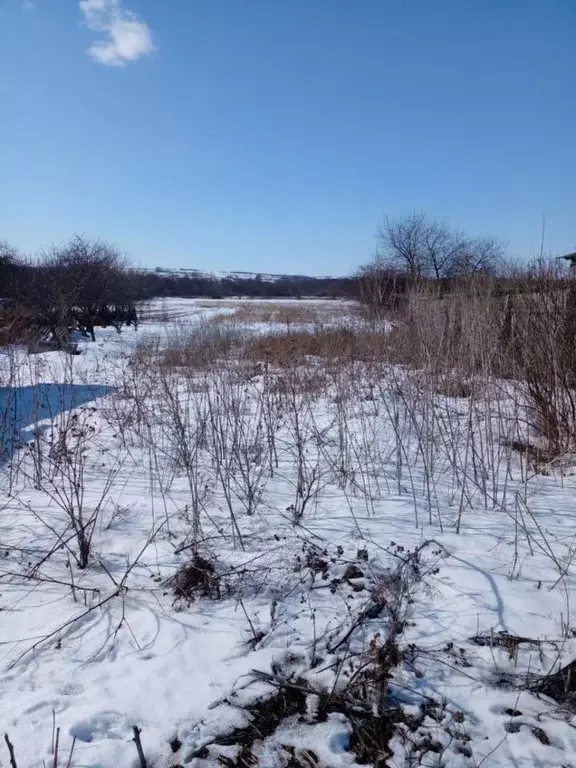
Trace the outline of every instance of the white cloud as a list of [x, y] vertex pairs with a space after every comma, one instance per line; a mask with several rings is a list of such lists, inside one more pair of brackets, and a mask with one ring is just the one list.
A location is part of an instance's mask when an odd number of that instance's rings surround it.
[[103, 33], [106, 39], [95, 41], [87, 50], [88, 55], [97, 62], [109, 66], [122, 66], [129, 62], [136, 61], [142, 56], [150, 54], [154, 49], [151, 31], [145, 22], [141, 21], [135, 14], [121, 7], [120, 0], [80, 0], [79, 5], [86, 24], [92, 31]]

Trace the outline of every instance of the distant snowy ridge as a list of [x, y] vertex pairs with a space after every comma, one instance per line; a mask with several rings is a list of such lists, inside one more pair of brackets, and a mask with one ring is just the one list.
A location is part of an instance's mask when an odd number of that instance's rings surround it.
[[264, 273], [260, 273], [245, 271], [210, 271], [212, 272], [189, 268], [167, 268], [157, 267], [155, 268], [142, 268], [137, 271], [144, 273], [149, 273], [164, 277], [172, 277], [179, 278], [188, 277], [201, 279], [220, 280], [260, 280], [263, 282], [276, 282], [282, 280], [326, 280], [337, 279], [332, 276], [314, 276]]

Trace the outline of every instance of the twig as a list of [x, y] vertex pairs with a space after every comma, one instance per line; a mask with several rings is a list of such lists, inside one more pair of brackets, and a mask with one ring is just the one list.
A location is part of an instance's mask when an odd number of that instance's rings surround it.
[[136, 746], [136, 747], [141, 768], [147, 768], [147, 762], [144, 754], [140, 737], [141, 729], [136, 726], [133, 726], [134, 737], [133, 740]]
[[121, 590], [118, 589], [96, 604], [92, 606], [85, 611], [60, 626], [55, 630], [44, 636], [30, 646], [11, 663], [9, 668], [13, 668], [29, 653], [35, 650], [41, 645], [50, 639], [75, 623], [119, 595]]
[[245, 616], [249, 624], [254, 640], [257, 643], [261, 638], [261, 634], [260, 636], [257, 634], [253, 624], [246, 610], [242, 599], [240, 597], [239, 601]]
[[6, 576], [22, 578], [23, 579], [36, 581], [42, 583], [55, 584], [67, 587], [71, 589], [78, 590], [88, 593], [96, 593], [100, 591], [98, 587], [82, 587], [67, 581], [59, 580], [54, 578], [37, 576], [33, 573], [25, 574], [27, 573], [21, 573], [14, 571], [2, 571], [0, 575], [2, 577]]
[[54, 757], [53, 768], [58, 768], [58, 757], [59, 745], [60, 731], [60, 727], [58, 727], [56, 731], [56, 736], [54, 753]]
[[11, 742], [7, 733], [4, 736], [5, 742], [6, 742], [10, 757], [10, 762], [11, 768], [17, 768], [17, 765], [15, 757], [13, 744]]
[[73, 739], [68, 760], [66, 766], [66, 768], [71, 768], [73, 755], [75, 747], [76, 741], [76, 736], [74, 736]]

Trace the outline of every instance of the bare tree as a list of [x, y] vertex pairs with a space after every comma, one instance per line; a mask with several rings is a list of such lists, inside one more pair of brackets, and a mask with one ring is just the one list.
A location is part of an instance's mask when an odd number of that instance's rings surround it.
[[13, 297], [14, 287], [20, 265], [20, 257], [17, 250], [4, 241], [0, 241], [0, 299]]
[[137, 322], [134, 307], [134, 288], [125, 257], [114, 247], [98, 241], [92, 241], [76, 236], [67, 244], [42, 253], [36, 261], [21, 268], [22, 276], [18, 283], [17, 300], [27, 310], [36, 329], [57, 339], [66, 340], [70, 327], [79, 327], [90, 333], [91, 337], [95, 340], [94, 326], [101, 324], [112, 324], [119, 329], [124, 322]]
[[503, 244], [493, 237], [483, 237], [471, 238], [459, 230], [453, 229], [444, 222], [428, 219], [424, 213], [419, 212], [395, 219], [387, 218], [379, 231], [380, 251], [374, 265], [381, 269], [384, 265], [405, 273], [412, 281], [425, 278], [437, 280], [456, 277], [467, 277], [479, 273], [495, 272], [505, 253]]
[[105, 309], [118, 303], [117, 296], [122, 294], [123, 303], [128, 292], [126, 286], [128, 280], [126, 260], [115, 247], [97, 241], [93, 242], [77, 236], [67, 245], [52, 254], [51, 262], [60, 286], [66, 293], [66, 297], [71, 303], [71, 310], [77, 322], [95, 339], [94, 329]]
[[111, 282], [110, 288], [107, 293], [107, 310], [106, 316], [109, 323], [120, 333], [123, 325], [132, 325], [137, 329], [138, 319], [135, 302], [138, 289], [136, 273], [121, 266], [115, 266], [110, 270]]
[[479, 275], [492, 275], [498, 273], [504, 264], [505, 248], [504, 244], [493, 236], [485, 236], [468, 239], [456, 256], [453, 263], [453, 270], [451, 276], [462, 276], [467, 277]]
[[425, 271], [423, 275], [438, 280], [452, 276], [457, 272], [459, 264], [462, 260], [462, 255], [469, 249], [471, 242], [464, 234], [457, 230], [451, 230], [445, 223], [433, 221], [425, 222], [422, 231], [423, 258]]
[[378, 233], [380, 248], [379, 259], [394, 269], [407, 274], [411, 279], [418, 279], [426, 274], [426, 263], [424, 243], [424, 235], [428, 225], [425, 214], [415, 212], [408, 216], [396, 219], [386, 218]]

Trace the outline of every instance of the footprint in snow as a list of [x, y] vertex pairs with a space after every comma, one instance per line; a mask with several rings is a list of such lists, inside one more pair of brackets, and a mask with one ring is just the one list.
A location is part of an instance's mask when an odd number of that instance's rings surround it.
[[131, 735], [132, 731], [131, 725], [127, 722], [126, 718], [119, 713], [114, 711], [97, 712], [90, 717], [80, 721], [70, 727], [69, 732], [72, 737], [76, 737], [80, 741], [88, 743], [96, 740], [115, 739], [125, 739]]
[[58, 688], [58, 693], [65, 696], [76, 695], [83, 693], [85, 689], [83, 685], [72, 683], [68, 683]]
[[54, 711], [58, 714], [66, 710], [68, 705], [57, 699], [42, 699], [24, 709], [21, 714], [28, 716], [44, 710], [51, 712]]

